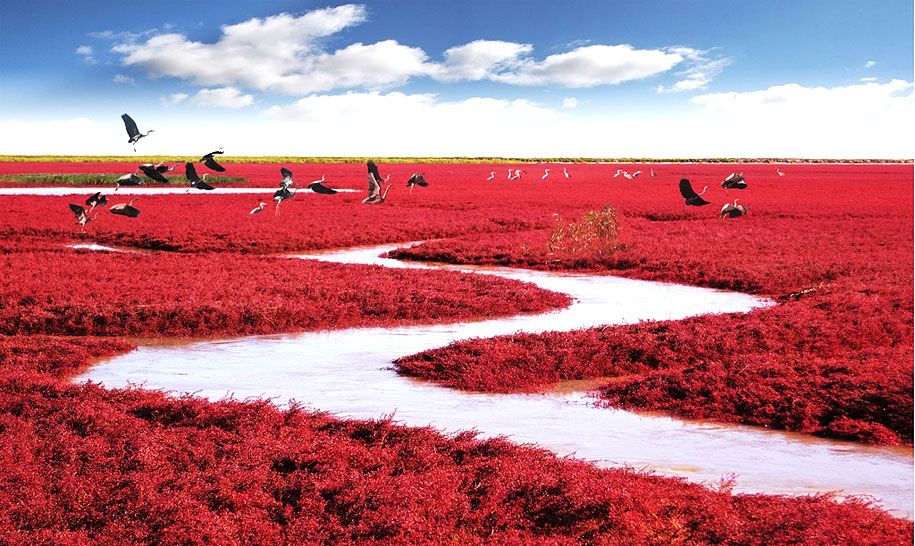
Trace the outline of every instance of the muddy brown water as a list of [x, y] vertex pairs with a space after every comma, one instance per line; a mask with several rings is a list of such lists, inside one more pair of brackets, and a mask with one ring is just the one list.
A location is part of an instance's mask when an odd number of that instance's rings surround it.
[[677, 319], [706, 313], [747, 312], [774, 302], [745, 294], [608, 276], [402, 262], [378, 257], [395, 244], [289, 257], [344, 263], [375, 264], [388, 267], [441, 268], [518, 279], [573, 296], [574, 302], [569, 308], [547, 313], [461, 323], [387, 328], [364, 328], [212, 340], [146, 340], [134, 352], [100, 362], [75, 380], [99, 382], [110, 388], [137, 385], [179, 394], [191, 393], [212, 399], [264, 397], [281, 406], [293, 401], [343, 417], [372, 419], [392, 415], [396, 422], [412, 426], [431, 426], [448, 433], [472, 429], [484, 437], [504, 436], [515, 442], [532, 444], [608, 467], [626, 465], [707, 484], [734, 477], [735, 491], [798, 495], [817, 493], [870, 496], [894, 515], [913, 518], [913, 449], [868, 446], [752, 427], [680, 420], [661, 415], [598, 408], [586, 390], [593, 382], [570, 382], [544, 394], [486, 394], [443, 388], [429, 382], [399, 376], [389, 368], [394, 359], [462, 339], [515, 333], [574, 329], [651, 320]]

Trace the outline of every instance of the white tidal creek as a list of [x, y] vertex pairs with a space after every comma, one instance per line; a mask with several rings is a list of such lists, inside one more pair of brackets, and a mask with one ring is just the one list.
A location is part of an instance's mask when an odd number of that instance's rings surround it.
[[444, 388], [433, 383], [400, 376], [390, 369], [394, 359], [464, 339], [524, 332], [563, 331], [606, 325], [681, 318], [710, 313], [745, 312], [775, 303], [746, 294], [607, 276], [486, 267], [419, 264], [378, 257], [398, 244], [291, 256], [347, 264], [373, 264], [398, 268], [437, 268], [492, 275], [525, 281], [572, 296], [574, 303], [566, 309], [540, 314], [452, 324], [380, 328], [360, 328], [203, 341], [147, 340], [130, 353], [100, 362], [74, 381], [95, 381], [111, 388], [137, 385], [178, 394], [190, 393], [210, 399], [264, 397], [281, 406], [293, 401], [346, 418], [375, 419], [392, 415], [396, 422], [411, 426], [430, 426], [447, 433], [474, 429], [483, 437], [503, 436], [517, 443], [529, 443], [606, 467], [626, 465], [704, 483], [735, 477], [735, 492], [801, 495], [830, 492], [839, 495], [868, 495], [896, 516], [913, 518], [913, 449], [874, 447], [752, 427], [698, 422], [597, 407], [587, 392], [563, 390], [544, 394], [484, 394]]

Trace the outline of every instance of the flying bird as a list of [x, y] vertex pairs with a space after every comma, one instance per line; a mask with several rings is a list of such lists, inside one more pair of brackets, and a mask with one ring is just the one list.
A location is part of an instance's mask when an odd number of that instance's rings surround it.
[[706, 185], [700, 193], [696, 193], [693, 189], [688, 179], [684, 178], [679, 181], [679, 190], [681, 194], [685, 199], [684, 211], [686, 210], [686, 206], [703, 206], [711, 203], [701, 198], [702, 196], [708, 188]]
[[154, 180], [164, 183], [168, 183], [168, 179], [164, 177], [158, 169], [156, 165], [148, 164], [142, 164], [138, 166], [138, 170], [143, 172], [146, 176]]
[[368, 178], [368, 197], [361, 202], [364, 204], [379, 204], [383, 203], [389, 190], [394, 185], [389, 183], [382, 194], [380, 183], [385, 182], [390, 178], [390, 173], [386, 179], [381, 179], [377, 166], [372, 160], [367, 160]]
[[200, 162], [204, 162], [205, 166], [212, 170], [219, 172], [223, 172], [227, 169], [215, 161], [214, 156], [220, 154], [224, 154], [222, 146], [220, 149], [209, 153], [201, 157]]
[[337, 193], [337, 191], [322, 184], [325, 181], [326, 175], [322, 175], [321, 179], [312, 181], [306, 188], [314, 192], [327, 195], [331, 195]]
[[722, 219], [726, 217], [730, 218], [734, 218], [749, 214], [748, 213], [748, 209], [742, 205], [738, 205], [737, 203], [739, 199], [735, 199], [733, 204], [727, 203], [722, 207], [720, 215]]
[[[69, 204], [69, 209], [73, 212], [76, 219], [75, 223], [85, 227], [86, 224], [95, 219], [90, 217], [88, 213], [82, 206], [74, 204]], [[96, 217], [99, 215], [97, 213]]]
[[97, 192], [91, 196], [84, 202], [90, 207], [88, 212], [90, 212], [97, 206], [105, 206], [107, 203], [107, 197], [103, 195], [99, 192]]
[[279, 185], [281, 188], [285, 189], [290, 186], [295, 185], [295, 183], [292, 178], [293, 174], [291, 170], [281, 167], [281, 173], [283, 177]]
[[138, 186], [143, 184], [143, 179], [135, 173], [129, 173], [131, 174], [126, 174], [118, 178], [116, 182], [116, 187], [115, 192], [121, 185], [128, 186]]
[[428, 187], [428, 182], [424, 179], [423, 174], [425, 173], [413, 173], [407, 182], [407, 186], [411, 193], [414, 186], [419, 185], [417, 186], [424, 187]]
[[113, 205], [109, 207], [109, 211], [113, 214], [121, 215], [132, 218], [139, 216], [140, 210], [132, 206], [133, 200], [128, 203], [121, 203]]
[[162, 173], [169, 172], [174, 170], [178, 164], [173, 165], [169, 167], [169, 166], [165, 165], [164, 162], [159, 162], [161, 163], [157, 163], [154, 167], [157, 172]]
[[746, 189], [747, 185], [744, 178], [742, 173], [737, 174], [732, 172], [721, 184], [722, 188], [726, 189], [726, 194], [729, 189]]
[[257, 207], [251, 210], [249, 214], [253, 215], [259, 213], [264, 209], [265, 205], [265, 204], [262, 200]]
[[485, 180], [493, 180], [495, 176], [495, 171], [491, 171], [490, 174], [490, 176]]
[[190, 186], [187, 191], [188, 192], [193, 188], [203, 190], [212, 190], [215, 188], [204, 181], [209, 173], [204, 173], [202, 178], [199, 177], [192, 162], [185, 162], [185, 174]]
[[128, 143], [134, 146], [134, 151], [136, 151], [135, 146], [136, 142], [141, 138], [148, 136], [148, 134], [155, 131], [151, 129], [145, 134], [140, 133], [136, 123], [128, 114], [124, 113], [121, 117], [125, 125], [126, 130], [129, 136]]

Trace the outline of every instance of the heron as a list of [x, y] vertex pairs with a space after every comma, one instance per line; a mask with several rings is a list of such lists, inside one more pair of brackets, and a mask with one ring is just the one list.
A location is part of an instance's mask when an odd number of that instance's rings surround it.
[[508, 169], [508, 180], [512, 180], [513, 178], [513, 173], [512, 169]]
[[495, 176], [495, 171], [491, 171], [490, 174], [490, 176], [485, 180], [493, 180]]
[[703, 206], [711, 203], [701, 198], [709, 186], [705, 186], [701, 193], [696, 193], [693, 189], [688, 179], [682, 178], [679, 183], [679, 190], [682, 196], [685, 198], [684, 211], [685, 212], [687, 206]]
[[168, 183], [168, 179], [164, 177], [158, 169], [156, 165], [148, 164], [142, 164], [138, 166], [138, 170], [143, 172], [146, 176], [154, 180], [164, 183]]
[[165, 162], [159, 162], [154, 167], [157, 172], [162, 173], [173, 171], [177, 167], [178, 163], [169, 167], [163, 163]]
[[155, 130], [151, 129], [145, 134], [140, 133], [136, 123], [128, 114], [124, 113], [121, 117], [125, 125], [126, 130], [129, 136], [128, 144], [133, 145], [134, 151], [136, 151], [135, 146], [136, 142], [141, 138], [148, 136], [148, 134]]
[[545, 173], [544, 174], [541, 178], [542, 180], [547, 178], [549, 175], [549, 173], [550, 169], [545, 169]]
[[785, 176], [785, 172], [784, 174], [777, 166], [776, 171], [779, 177], [780, 176]]
[[633, 179], [639, 176], [641, 172], [640, 170], [638, 171], [636, 171], [629, 176], [628, 178]]
[[571, 176], [568, 172], [566, 168], [563, 168], [563, 173], [565, 178], [567, 179], [571, 178]]
[[428, 187], [428, 182], [423, 178], [424, 173], [413, 173], [407, 182], [407, 186], [411, 194], [413, 187], [417, 185], [421, 187]]
[[614, 178], [619, 176], [623, 173], [622, 169], [617, 169], [616, 173], [613, 176]]
[[138, 186], [143, 184], [143, 179], [135, 173], [132, 173], [123, 175], [117, 179], [116, 183], [116, 187], [115, 191], [117, 191], [121, 185], [128, 186]]
[[91, 218], [86, 210], [82, 206], [74, 204], [69, 204], [69, 209], [73, 212], [76, 219], [75, 224], [80, 224], [84, 228], [87, 223], [97, 218], [98, 214], [94, 217]]
[[368, 197], [362, 200], [363, 204], [382, 204], [386, 198], [387, 193], [394, 184], [388, 184], [383, 193], [381, 191], [381, 182], [387, 182], [390, 178], [390, 174], [382, 180], [376, 165], [372, 160], [367, 160], [368, 176]]
[[200, 162], [204, 163], [205, 166], [212, 170], [219, 172], [223, 172], [227, 169], [221, 165], [216, 162], [213, 156], [220, 154], [224, 154], [223, 148], [221, 147], [217, 150], [209, 153], [205, 155], [200, 158]]
[[307, 188], [313, 192], [327, 195], [331, 195], [337, 193], [337, 191], [322, 184], [325, 182], [326, 175], [322, 175], [321, 179], [315, 180], [308, 184]]
[[726, 195], [729, 189], [746, 189], [747, 185], [743, 176], [742, 172], [738, 174], [733, 172], [721, 183], [722, 188], [726, 189]]
[[749, 214], [748, 213], [748, 210], [745, 206], [736, 204], [739, 199], [735, 199], [733, 204], [727, 203], [722, 207], [720, 215], [722, 219], [726, 217], [730, 218], [734, 218]]
[[653, 170], [652, 168], [650, 171], [650, 176], [655, 178], [656, 174]]
[[251, 210], [249, 214], [252, 214], [250, 215], [261, 213], [265, 206], [265, 202], [261, 201], [260, 200], [258, 207], [255, 208]]
[[278, 215], [279, 213], [279, 207], [281, 203], [285, 200], [294, 198], [297, 189], [290, 190], [288, 186], [284, 186], [279, 190], [275, 191], [273, 195], [273, 199], [276, 203], [275, 214]]
[[91, 196], [84, 202], [90, 207], [88, 212], [90, 212], [97, 206], [105, 206], [107, 203], [107, 197], [101, 194], [101, 192], [97, 192]]
[[521, 178], [522, 174], [526, 174], [526, 171], [523, 171], [517, 168], [509, 179], [510, 180], [517, 180]]
[[198, 175], [192, 162], [185, 162], [185, 175], [190, 185], [187, 191], [188, 192], [193, 188], [204, 190], [212, 190], [215, 188], [204, 181], [209, 173], [204, 173], [202, 178]]
[[140, 210], [132, 206], [132, 203], [136, 200], [132, 200], [127, 203], [121, 203], [113, 205], [108, 209], [110, 213], [124, 216], [132, 218], [139, 216]]

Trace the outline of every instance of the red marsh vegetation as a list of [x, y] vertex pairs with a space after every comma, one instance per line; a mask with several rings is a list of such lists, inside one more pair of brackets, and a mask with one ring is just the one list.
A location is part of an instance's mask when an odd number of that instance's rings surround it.
[[[519, 181], [507, 182], [505, 165], [380, 165], [397, 183], [383, 206], [362, 206], [363, 194], [303, 195], [252, 217], [258, 195], [137, 196], [138, 219], [105, 212], [81, 229], [66, 205], [85, 198], [10, 196], [0, 214], [3, 334], [0, 346], [0, 542], [27, 544], [441, 543], [480, 544], [912, 544], [913, 524], [870, 507], [865, 500], [732, 494], [726, 484], [712, 488], [626, 469], [605, 469], [505, 442], [399, 426], [389, 420], [352, 422], [297, 408], [282, 411], [264, 401], [208, 401], [147, 391], [71, 384], [66, 379], [98, 357], [129, 350], [125, 335], [222, 335], [464, 318], [564, 306], [565, 299], [513, 283], [435, 272], [412, 274], [267, 256], [277, 252], [439, 238], [410, 252], [413, 257], [559, 268], [582, 268], [780, 296], [816, 288], [757, 313], [470, 342], [418, 357], [414, 373], [461, 387], [504, 391], [505, 375], [531, 390], [562, 377], [622, 376], [600, 391], [609, 404], [736, 420], [885, 443], [911, 442], [911, 424], [899, 424], [912, 401], [912, 178], [910, 166], [783, 166], [780, 178], [772, 165], [743, 165], [750, 188], [731, 194], [751, 209], [750, 217], [717, 220], [725, 195], [718, 185], [735, 165], [652, 165], [635, 181], [612, 177], [617, 165], [569, 165], [569, 181], [554, 164], [547, 180], [534, 165], [511, 166], [528, 172]], [[602, 257], [551, 254], [546, 247], [558, 216], [567, 223], [607, 205], [614, 207], [620, 227], [618, 249]], [[364, 189], [364, 165], [335, 165], [344, 180], [334, 181], [329, 165], [293, 166], [304, 183], [326, 174], [330, 187]], [[279, 181], [279, 165], [229, 165], [227, 175], [247, 177], [269, 194]], [[713, 205], [685, 213], [675, 184], [684, 175], [700, 190], [707, 183]], [[63, 244], [88, 241], [162, 251], [143, 255], [68, 249]], [[413, 172], [424, 172], [431, 185], [408, 193], [404, 181]], [[20, 164], [0, 164], [0, 172], [34, 172]], [[75, 172], [85, 165], [55, 164], [49, 172]], [[471, 385], [483, 365], [493, 377]], [[489, 343], [477, 358], [466, 357], [481, 343]]]
[[389, 420], [369, 421], [342, 420], [300, 408], [280, 410], [266, 401], [205, 401], [194, 397], [174, 398], [141, 389], [103, 389], [95, 385], [72, 385], [61, 379], [93, 358], [128, 348], [115, 338], [32, 336], [0, 336], [0, 506], [0, 542], [11, 544], [551, 544], [911, 544], [913, 524], [870, 507], [864, 500], [732, 494], [726, 482], [711, 488], [628, 469], [606, 469], [499, 440], [479, 440], [471, 432], [448, 437], [429, 429], [400, 427]]

